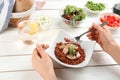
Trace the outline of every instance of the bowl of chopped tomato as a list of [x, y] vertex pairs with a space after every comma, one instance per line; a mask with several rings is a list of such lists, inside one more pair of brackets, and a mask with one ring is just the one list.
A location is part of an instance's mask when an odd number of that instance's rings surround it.
[[118, 29], [119, 27], [120, 29], [120, 16], [113, 13], [105, 13], [101, 15], [100, 20], [102, 23], [107, 21], [109, 23], [107, 25], [109, 29], [113, 31]]

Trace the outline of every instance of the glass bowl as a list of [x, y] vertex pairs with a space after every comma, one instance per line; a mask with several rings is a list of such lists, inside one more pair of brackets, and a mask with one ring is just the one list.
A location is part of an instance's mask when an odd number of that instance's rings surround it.
[[78, 21], [74, 21], [66, 19], [62, 17], [62, 21], [66, 24], [72, 27], [80, 27], [80, 23], [81, 25], [84, 20]]
[[[83, 19], [79, 21], [69, 20], [63, 17], [62, 18], [63, 12], [63, 10], [60, 10], [60, 15], [63, 22], [67, 25], [73, 27], [80, 27], [80, 23], [81, 25], [82, 23], [85, 19]], [[86, 19], [86, 14], [85, 17]]]

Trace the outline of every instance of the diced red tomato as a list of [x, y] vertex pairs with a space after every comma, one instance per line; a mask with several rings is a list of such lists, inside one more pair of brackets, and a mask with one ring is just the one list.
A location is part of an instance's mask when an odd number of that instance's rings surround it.
[[72, 15], [68, 15], [67, 14], [66, 19], [70, 20], [72, 17]]
[[113, 27], [120, 27], [120, 17], [119, 17], [112, 15], [104, 15], [104, 17], [100, 18], [101, 23], [102, 22], [106, 22], [107, 20], [108, 24], [106, 25]]
[[105, 19], [104, 18], [100, 18], [101, 23], [102, 22], [105, 22]]

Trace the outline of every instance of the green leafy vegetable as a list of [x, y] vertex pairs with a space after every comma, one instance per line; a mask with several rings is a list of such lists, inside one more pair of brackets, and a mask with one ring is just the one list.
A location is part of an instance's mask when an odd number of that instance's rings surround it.
[[83, 12], [82, 8], [78, 8], [75, 6], [71, 5], [67, 5], [65, 9], [64, 8], [64, 13], [62, 14], [62, 18], [63, 17], [69, 20], [76, 21], [80, 21], [84, 19], [85, 19], [86, 16]]
[[96, 3], [92, 1], [88, 1], [85, 5], [88, 9], [95, 11], [101, 11], [105, 9], [105, 5], [101, 3]]
[[75, 55], [75, 47], [71, 44], [69, 47], [69, 54], [71, 55]]

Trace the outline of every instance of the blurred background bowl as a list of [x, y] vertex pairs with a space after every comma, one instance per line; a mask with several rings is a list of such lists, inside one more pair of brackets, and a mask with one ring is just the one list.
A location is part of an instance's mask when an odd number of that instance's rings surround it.
[[50, 29], [50, 28], [52, 24], [52, 19], [50, 17], [44, 16], [39, 16], [38, 19], [39, 25], [40, 23], [40, 28], [41, 30], [45, 30]]
[[94, 11], [86, 7], [85, 8], [86, 12], [92, 14], [98, 14], [104, 11]]
[[[102, 12], [106, 9], [107, 6], [107, 4], [101, 2], [97, 2], [97, 1], [89, 1], [85, 4], [85, 9], [87, 13], [91, 13], [91, 14], [98, 14]], [[104, 5], [104, 10], [102, 5]], [[103, 10], [101, 10], [102, 8]], [[101, 5], [102, 4], [102, 5]], [[99, 5], [99, 6], [98, 5]], [[100, 6], [101, 5], [101, 6]], [[101, 8], [100, 8], [101, 7]]]
[[120, 3], [118, 3], [114, 5], [113, 10], [114, 13], [120, 15]]
[[107, 25], [109, 30], [112, 31], [114, 31], [120, 28], [120, 16], [116, 14], [112, 13], [103, 13], [102, 15], [101, 13], [100, 20], [102, 23], [107, 21], [109, 23]]
[[79, 21], [75, 21], [69, 20], [65, 18], [62, 17], [62, 21], [66, 24], [73, 27], [80, 27], [80, 23], [81, 25], [84, 20]]
[[35, 9], [35, 5], [33, 4], [31, 8], [29, 10], [21, 12], [13, 12], [10, 19], [9, 26], [13, 26], [16, 27], [17, 26], [17, 22], [21, 19], [29, 19], [29, 18], [34, 10]]
[[119, 27], [114, 27], [108, 26], [108, 29], [111, 31], [115, 31], [119, 29]]
[[[85, 19], [86, 17], [86, 15], [83, 11], [82, 13], [82, 17], [84, 14], [84, 19], [82, 19], [78, 21], [73, 20], [69, 19], [65, 19], [67, 18], [63, 17], [65, 7], [64, 9], [60, 10], [60, 15], [63, 22], [64, 23], [69, 26], [72, 27], [80, 27], [80, 23], [81, 25], [82, 23]], [[82, 9], [82, 8], [81, 7], [81, 9]], [[75, 16], [76, 16], [76, 15], [75, 14]]]

